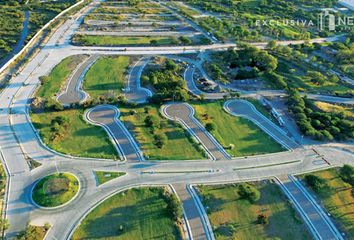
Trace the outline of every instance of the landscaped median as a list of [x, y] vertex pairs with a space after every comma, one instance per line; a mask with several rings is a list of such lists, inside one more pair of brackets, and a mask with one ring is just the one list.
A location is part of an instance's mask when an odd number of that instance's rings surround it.
[[115, 238], [128, 240], [137, 239], [181, 239], [182, 233], [180, 219], [182, 212], [178, 201], [174, 195], [168, 192], [167, 188], [159, 187], [144, 187], [131, 189], [118, 193], [107, 199], [91, 211], [83, 220], [72, 236], [72, 240], [87, 239]]
[[305, 226], [288, 201], [276, 184], [269, 181], [263, 181], [261, 182], [255, 182], [234, 184], [220, 185], [198, 186], [197, 189], [207, 213], [214, 232], [216, 240], [237, 239], [291, 239], [295, 240], [302, 239], [312, 239]]
[[67, 173], [54, 173], [56, 174], [49, 175], [41, 179], [37, 182], [32, 190], [32, 198], [35, 204], [41, 207], [49, 208], [58, 207], [67, 203], [73, 199], [78, 194], [80, 186], [79, 181], [73, 174]]
[[239, 156], [245, 156], [262, 154], [279, 152], [284, 150], [282, 147], [265, 133], [257, 126], [249, 120], [239, 117], [232, 116], [223, 110], [223, 101], [216, 101], [214, 102], [198, 102], [191, 104], [195, 110], [197, 118], [205, 125], [207, 129], [226, 150], [230, 155], [238, 157]]
[[93, 46], [133, 46], [137, 45], [152, 46], [159, 46], [182, 45], [188, 45], [209, 44], [209, 41], [203, 36], [186, 37], [184, 36], [178, 38], [171, 36], [122, 36], [100, 35], [88, 35], [76, 34], [72, 37], [72, 41], [74, 45]]

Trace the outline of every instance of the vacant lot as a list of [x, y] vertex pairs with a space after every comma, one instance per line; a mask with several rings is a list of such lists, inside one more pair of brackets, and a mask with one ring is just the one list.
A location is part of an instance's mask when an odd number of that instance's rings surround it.
[[[318, 191], [313, 191], [314, 195], [315, 194], [326, 209], [336, 221], [339, 225], [342, 231], [346, 233], [348, 239], [354, 239], [354, 214], [353, 210], [354, 200], [353, 193], [354, 189], [351, 185], [343, 181], [338, 172], [340, 169], [330, 169], [327, 170], [311, 173], [311, 175], [314, 175], [325, 181], [326, 187], [324, 187]], [[300, 177], [303, 178], [303, 176]]]
[[83, 84], [83, 89], [88, 93], [91, 98], [97, 99], [100, 97], [115, 97], [120, 94], [125, 85], [125, 79], [130, 60], [130, 58], [125, 56], [120, 56], [116, 57], [102, 57], [95, 62], [89, 70], [85, 76]]
[[[75, 156], [99, 158], [118, 158], [118, 155], [106, 132], [105, 132], [103, 128], [89, 124], [83, 120], [84, 110], [76, 109], [69, 109], [64, 111], [50, 112], [31, 113], [31, 119], [36, 129], [38, 129], [43, 142], [48, 146], [56, 151]], [[52, 120], [59, 116], [63, 117], [65, 121], [62, 132], [59, 136], [54, 137], [52, 129]]]
[[[132, 108], [127, 108], [123, 107], [119, 110], [123, 113], [120, 118], [130, 131], [134, 133], [135, 138], [141, 146], [141, 148], [147, 158], [151, 160], [165, 160], [202, 159], [204, 151], [194, 142], [191, 139], [189, 134], [179, 125], [162, 117], [159, 111], [159, 107], [154, 105], [149, 106]], [[148, 115], [157, 117], [158, 126], [154, 128], [154, 132], [150, 127], [148, 127], [144, 121]], [[166, 136], [166, 141], [162, 148], [158, 148], [154, 143], [154, 136], [160, 134]]]
[[172, 219], [170, 210], [167, 208], [167, 204], [163, 197], [163, 188], [152, 188], [147, 188], [131, 189], [113, 196], [109, 198], [95, 208], [82, 222], [74, 234], [72, 239], [76, 240], [81, 239], [124, 239], [128, 240], [137, 239], [180, 239], [180, 233], [178, 227]]
[[222, 100], [217, 102], [199, 103], [192, 104], [196, 112], [196, 116], [204, 125], [212, 121], [215, 125], [215, 129], [211, 133], [221, 144], [222, 146], [226, 147], [232, 144], [236, 147], [232, 149], [227, 149], [228, 153], [234, 156], [243, 156], [278, 152], [283, 150], [281, 146], [270, 138], [270, 137], [249, 120], [243, 118], [230, 115], [223, 110], [223, 104]]
[[45, 207], [55, 207], [64, 204], [72, 199], [77, 193], [79, 189], [79, 183], [76, 177], [71, 174], [67, 173], [58, 173], [51, 175], [47, 176], [40, 180], [36, 185], [33, 190], [32, 196], [34, 201], [39, 205]]
[[[305, 226], [301, 221], [289, 203], [276, 184], [267, 182], [263, 183], [258, 182], [256, 183], [251, 183], [260, 193], [260, 199], [253, 204], [248, 200], [240, 197], [239, 192], [239, 188], [237, 184], [210, 186], [198, 186], [199, 192], [202, 197], [204, 205], [208, 210], [208, 216], [214, 231], [217, 240], [236, 239], [292, 239], [296, 240], [301, 239], [312, 239], [308, 233]], [[257, 223], [257, 219], [260, 214], [266, 215], [268, 220], [268, 224], [263, 224]]]

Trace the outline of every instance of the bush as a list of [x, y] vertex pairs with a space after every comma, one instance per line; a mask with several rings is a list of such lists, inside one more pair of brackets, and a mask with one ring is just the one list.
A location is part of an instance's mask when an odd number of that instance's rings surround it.
[[354, 186], [354, 167], [353, 167], [349, 165], [344, 165], [344, 166], [340, 168], [339, 174], [343, 181], [347, 182], [348, 183], [353, 186]]
[[238, 186], [238, 193], [240, 196], [240, 197], [248, 200], [252, 203], [253, 203], [259, 200], [261, 195], [258, 189], [251, 185], [246, 183], [243, 183]]
[[183, 214], [183, 210], [178, 199], [174, 194], [170, 193], [165, 193], [165, 199], [167, 203], [167, 208], [171, 211], [174, 221], [178, 221], [182, 218]]
[[216, 129], [216, 125], [213, 123], [207, 123], [205, 126], [206, 130], [210, 132], [215, 130]]
[[165, 134], [158, 134], [154, 135], [154, 144], [159, 148], [161, 148], [166, 144], [167, 138]]
[[313, 175], [306, 175], [305, 178], [306, 183], [315, 191], [317, 192], [322, 190], [326, 188], [327, 186], [324, 179], [321, 178], [317, 176]]
[[257, 217], [257, 222], [258, 224], [262, 224], [265, 225], [269, 223], [269, 221], [268, 216], [267, 216], [264, 214], [259, 214]]

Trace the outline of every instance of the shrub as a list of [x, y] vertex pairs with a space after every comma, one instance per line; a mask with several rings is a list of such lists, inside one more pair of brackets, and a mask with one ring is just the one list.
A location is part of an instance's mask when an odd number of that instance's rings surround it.
[[239, 185], [238, 189], [238, 193], [240, 196], [240, 197], [248, 200], [252, 203], [253, 203], [259, 200], [261, 195], [258, 189], [251, 185], [246, 183], [243, 183]]
[[327, 187], [325, 180], [317, 176], [310, 174], [312, 175], [306, 175], [305, 178], [306, 183], [315, 191], [317, 192], [322, 190]]
[[213, 123], [207, 123], [205, 126], [206, 130], [210, 132], [215, 130], [216, 129], [216, 125]]
[[354, 186], [354, 167], [353, 167], [349, 165], [344, 165], [344, 166], [340, 168], [339, 174], [343, 181], [347, 182], [348, 183], [353, 186]]

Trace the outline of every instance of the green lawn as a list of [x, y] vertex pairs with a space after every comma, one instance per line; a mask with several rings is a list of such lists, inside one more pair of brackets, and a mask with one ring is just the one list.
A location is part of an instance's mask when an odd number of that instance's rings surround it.
[[43, 76], [42, 79], [44, 79], [42, 84], [36, 93], [36, 96], [47, 99], [55, 96], [59, 91], [62, 86], [65, 82], [65, 81], [83, 60], [85, 56], [83, 55], [76, 55], [65, 58], [64, 60], [63, 60], [57, 65], [56, 65], [48, 76]]
[[71, 200], [77, 193], [79, 189], [79, 183], [77, 179], [74, 175], [67, 173], [57, 173], [45, 177], [40, 180], [35, 186], [32, 193], [32, 197], [34, 201], [39, 205], [45, 207], [54, 207], [59, 206]]
[[[208, 216], [215, 234], [216, 240], [237, 239], [292, 239], [296, 240], [303, 239], [312, 239], [307, 231], [305, 226], [297, 215], [286, 198], [276, 184], [267, 182], [268, 183], [249, 183], [256, 187], [260, 192], [261, 196], [259, 200], [252, 204], [248, 200], [240, 198], [237, 184], [205, 186], [199, 186], [198, 190], [202, 198], [203, 203], [207, 210]], [[269, 222], [265, 225], [256, 223], [259, 214], [265, 214], [268, 218]]]
[[95, 174], [99, 185], [103, 184], [113, 179], [117, 178], [126, 174], [125, 172], [116, 172], [98, 171], [94, 171]]
[[211, 133], [222, 146], [226, 147], [230, 144], [234, 144], [234, 149], [227, 149], [228, 153], [234, 156], [244, 156], [261, 154], [279, 152], [284, 150], [281, 146], [260, 129], [260, 128], [250, 121], [244, 118], [232, 116], [223, 110], [223, 101], [218, 101], [216, 102], [194, 103], [192, 105], [196, 112], [196, 116], [204, 125], [209, 122], [215, 123], [216, 127]]
[[[47, 146], [59, 152], [75, 156], [99, 158], [113, 158], [117, 159], [118, 155], [115, 148], [111, 142], [107, 134], [103, 128], [89, 124], [85, 121], [83, 119], [84, 110], [76, 109], [69, 109], [64, 111], [54, 112], [49, 112], [31, 113], [31, 119], [36, 129], [38, 130], [43, 141]], [[67, 119], [67, 123], [65, 126], [65, 132], [60, 137], [53, 139], [51, 127], [51, 121], [58, 116], [62, 116]]]
[[76, 230], [72, 238], [73, 240], [84, 239], [124, 239], [128, 240], [137, 239], [180, 239], [180, 233], [179, 229], [171, 217], [172, 215], [169, 209], [167, 209], [167, 204], [163, 196], [164, 188], [150, 187], [148, 188], [143, 188], [131, 189], [113, 196], [109, 198], [99, 205], [84, 219]]
[[100, 97], [111, 96], [115, 96], [121, 93], [122, 88], [124, 88], [126, 79], [125, 78], [127, 69], [129, 65], [130, 58], [126, 56], [119, 56], [117, 57], [102, 57], [95, 62], [86, 74], [83, 84], [83, 89], [89, 94], [91, 98], [97, 99]]
[[[203, 155], [205, 151], [192, 140], [189, 134], [179, 125], [162, 117], [159, 111], [159, 106], [152, 105], [148, 107], [148, 113], [145, 113], [144, 107], [137, 107], [133, 108], [121, 107], [119, 108], [122, 114], [120, 118], [128, 129], [132, 132], [139, 144], [140, 144], [146, 158], [152, 160], [175, 160], [200, 159], [207, 158]], [[160, 128], [155, 130], [155, 134], [162, 133], [166, 135], [167, 139], [166, 144], [161, 149], [155, 146], [153, 142], [154, 140], [154, 135], [149, 128], [145, 125], [144, 121], [147, 115], [157, 116], [160, 121]], [[135, 111], [134, 115], [130, 114], [130, 110]]]
[[[353, 209], [354, 201], [354, 197], [352, 192], [354, 191], [353, 187], [349, 184], [343, 181], [339, 175], [338, 169], [330, 169], [311, 173], [311, 174], [319, 177], [325, 180], [328, 187], [321, 190], [317, 192], [313, 191], [313, 192], [331, 215], [339, 225], [342, 231], [346, 233], [346, 239], [354, 239], [354, 213]], [[305, 176], [301, 176], [302, 179]]]
[[150, 36], [136, 37], [106, 36], [86, 35], [79, 35], [77, 34], [73, 36], [73, 42], [80, 45], [91, 46], [95, 45], [100, 46], [116, 46], [123, 45], [121, 46], [136, 45], [150, 45], [151, 40], [153, 40], [157, 41], [155, 45], [173, 45], [174, 41], [175, 40], [171, 37], [154, 37]]

